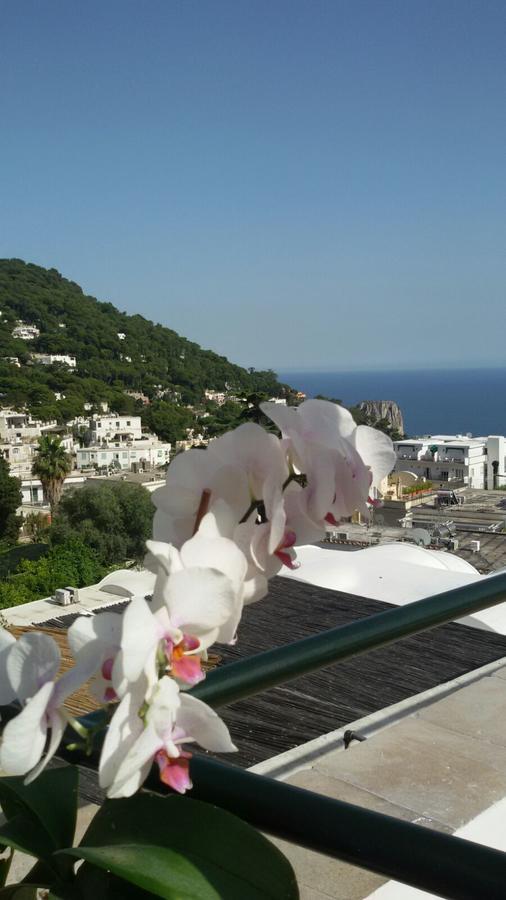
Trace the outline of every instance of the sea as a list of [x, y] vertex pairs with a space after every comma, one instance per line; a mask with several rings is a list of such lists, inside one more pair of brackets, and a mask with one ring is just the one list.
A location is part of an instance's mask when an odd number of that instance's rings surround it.
[[318, 394], [341, 400], [347, 407], [365, 400], [395, 400], [400, 407], [404, 418], [406, 434], [412, 437], [435, 434], [458, 434], [480, 436], [494, 434], [506, 435], [506, 368], [485, 368], [481, 369], [453, 369], [350, 371], [345, 372], [284, 370], [278, 372], [279, 379], [312, 397]]

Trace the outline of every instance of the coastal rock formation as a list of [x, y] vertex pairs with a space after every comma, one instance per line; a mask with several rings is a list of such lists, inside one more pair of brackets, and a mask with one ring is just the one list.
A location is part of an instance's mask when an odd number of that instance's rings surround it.
[[360, 408], [371, 422], [386, 419], [394, 429], [404, 435], [404, 425], [402, 412], [396, 401], [386, 400], [373, 401], [369, 400], [363, 401], [359, 404]]

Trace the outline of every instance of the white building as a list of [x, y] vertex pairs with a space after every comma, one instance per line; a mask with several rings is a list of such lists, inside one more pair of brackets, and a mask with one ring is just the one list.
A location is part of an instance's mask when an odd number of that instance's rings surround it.
[[32, 419], [28, 413], [23, 413], [7, 408], [0, 409], [0, 439], [5, 441], [14, 443], [39, 437], [44, 429], [56, 424], [56, 422], [44, 423], [40, 421]]
[[[10, 443], [29, 442], [38, 439], [41, 435], [58, 428], [56, 420], [43, 421], [32, 418], [30, 414], [16, 411], [8, 408], [4, 408], [0, 410], [0, 439]], [[70, 436], [64, 435], [63, 443], [65, 444], [65, 439]], [[58, 430], [58, 436], [62, 438], [62, 434]]]
[[95, 415], [89, 421], [89, 426], [91, 433], [91, 442], [99, 444], [104, 442], [133, 441], [142, 440], [141, 416], [123, 416], [111, 414], [109, 415]]
[[450, 482], [456, 487], [466, 485], [473, 488], [489, 489], [506, 483], [506, 439], [500, 436], [478, 437], [459, 435], [434, 435], [421, 438], [393, 442], [398, 459], [393, 471], [408, 471], [434, 484]]
[[0, 453], [7, 462], [9, 466], [9, 472], [11, 476], [22, 478], [27, 477], [31, 475], [34, 456], [36, 447], [36, 443], [25, 443], [18, 439], [17, 443], [0, 440]]
[[142, 469], [159, 467], [168, 464], [170, 458], [171, 444], [160, 442], [154, 439], [131, 442], [118, 442], [114, 444], [110, 443], [106, 445], [93, 444], [88, 447], [76, 449], [77, 470], [95, 468], [101, 469], [112, 467], [130, 471], [134, 468]]
[[48, 365], [59, 364], [67, 366], [69, 368], [76, 369], [76, 356], [60, 354], [38, 353], [32, 353], [31, 358], [37, 363], [43, 365]]
[[40, 331], [38, 327], [34, 325], [29, 324], [18, 321], [12, 332], [12, 336], [24, 340], [33, 340], [40, 335]]
[[18, 357], [12, 357], [6, 356], [8, 357], [2, 357], [3, 361], [7, 362], [17, 367], [21, 367], [21, 365]]
[[503, 436], [490, 435], [487, 439], [487, 483], [488, 489], [492, 489], [505, 486], [506, 484], [506, 438]]
[[[22, 478], [21, 483], [22, 503], [21, 514], [26, 515], [38, 507], [50, 508], [44, 498], [42, 484], [39, 479], [28, 476]], [[85, 485], [86, 479], [85, 475], [73, 473], [65, 478], [63, 487], [63, 491], [73, 487]]]

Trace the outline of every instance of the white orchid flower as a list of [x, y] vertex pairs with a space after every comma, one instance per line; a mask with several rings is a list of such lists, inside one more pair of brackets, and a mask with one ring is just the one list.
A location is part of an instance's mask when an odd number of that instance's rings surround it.
[[250, 493], [250, 500], [263, 502], [267, 518], [271, 522], [278, 502], [278, 496], [289, 474], [286, 456], [279, 440], [276, 436], [268, 433], [260, 426], [254, 423], [246, 423], [225, 434], [210, 444], [208, 451], [210, 455], [220, 460], [226, 465], [238, 467], [246, 474]]
[[108, 798], [130, 797], [141, 785], [147, 776], [154, 760], [159, 765], [161, 781], [181, 793], [191, 787], [188, 768], [189, 753], [182, 748], [183, 744], [196, 741], [205, 749], [217, 752], [228, 752], [236, 750], [231, 740], [227, 727], [213, 710], [200, 701], [188, 695], [181, 695], [175, 681], [165, 675], [155, 686], [148, 701], [144, 699], [145, 683], [141, 683], [123, 698], [111, 721], [102, 749], [99, 771], [99, 783], [107, 792]]
[[184, 687], [190, 687], [202, 680], [201, 658], [216, 640], [229, 642], [233, 640], [242, 610], [242, 587], [247, 568], [246, 560], [233, 542], [219, 536], [209, 538], [199, 533], [179, 550], [162, 542], [148, 541], [147, 545], [151, 560], [158, 569], [151, 609], [142, 597], [134, 598], [124, 614], [120, 653], [113, 667], [112, 676], [113, 683], [136, 681], [147, 666], [163, 675], [167, 670]]
[[[32, 781], [44, 768], [57, 750], [69, 718], [63, 708], [64, 701], [87, 680], [91, 673], [90, 658], [83, 655], [80, 663], [56, 681], [56, 677], [61, 661], [58, 645], [51, 637], [42, 633], [31, 633], [23, 636], [9, 649], [5, 664], [7, 679], [15, 696], [26, 704], [18, 715], [7, 723], [4, 729], [0, 749], [0, 768], [6, 773], [12, 775], [28, 775], [26, 783]], [[50, 734], [50, 740], [44, 756], [48, 730]]]
[[395, 463], [395, 456], [391, 440], [383, 433], [367, 426], [356, 426], [351, 414], [342, 407], [327, 401], [306, 400], [295, 410], [271, 403], [261, 404], [264, 413], [278, 425], [287, 444], [289, 455], [294, 469], [307, 477], [307, 486], [304, 500], [299, 501], [300, 508], [314, 523], [321, 527], [325, 521], [336, 523], [341, 519], [350, 516], [357, 510], [367, 514], [367, 503], [371, 485], [377, 486], [383, 477], [391, 471]]
[[246, 473], [235, 463], [226, 463], [217, 455], [211, 454], [209, 450], [193, 449], [177, 455], [168, 468], [165, 486], [153, 492], [152, 499], [156, 509], [153, 525], [153, 536], [155, 540], [170, 543], [179, 548], [195, 533], [204, 515], [211, 510], [217, 500], [224, 500], [233, 511], [237, 523], [248, 509], [251, 500]]
[[[151, 568], [156, 566], [157, 574], [152, 603], [153, 611], [166, 606], [172, 621], [175, 616], [186, 624], [199, 624], [199, 616], [204, 616], [203, 622], [221, 621], [215, 640], [226, 644], [233, 640], [241, 617], [244, 598], [244, 583], [247, 573], [247, 561], [235, 541], [222, 535], [214, 512], [209, 512], [203, 518], [198, 532], [178, 550], [173, 546], [157, 541], [147, 541], [148, 556], [145, 563]], [[233, 522], [233, 514], [228, 506], [221, 502], [215, 506], [219, 513]], [[228, 617], [223, 619], [224, 610], [228, 608]], [[218, 608], [213, 612], [213, 605]]]

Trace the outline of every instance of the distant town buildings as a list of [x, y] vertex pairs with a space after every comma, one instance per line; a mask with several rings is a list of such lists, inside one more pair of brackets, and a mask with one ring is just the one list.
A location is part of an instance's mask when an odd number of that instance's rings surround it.
[[460, 435], [435, 435], [421, 438], [393, 442], [397, 457], [394, 472], [408, 471], [436, 485], [442, 485], [448, 483], [455, 487], [466, 485], [473, 488], [490, 489], [506, 485], [506, 438], [501, 436], [475, 437]]

